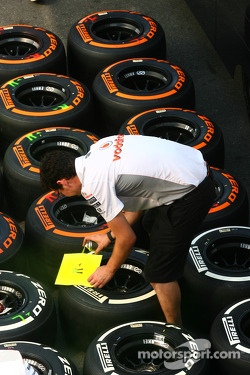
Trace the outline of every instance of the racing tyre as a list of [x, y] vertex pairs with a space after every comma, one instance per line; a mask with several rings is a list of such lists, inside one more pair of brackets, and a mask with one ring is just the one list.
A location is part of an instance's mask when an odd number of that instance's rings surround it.
[[56, 192], [52, 191], [41, 196], [32, 203], [28, 210], [25, 221], [25, 245], [29, 252], [28, 261], [30, 265], [28, 273], [50, 285], [54, 284], [64, 253], [77, 253], [82, 252], [82, 242], [86, 234], [103, 233], [108, 232], [108, 227], [102, 216], [97, 213], [95, 209], [82, 196], [68, 197], [58, 197]]
[[245, 187], [239, 179], [234, 177], [227, 170], [213, 167], [209, 167], [215, 182], [216, 197], [214, 203], [203, 221], [200, 228], [200, 231], [222, 226], [235, 225], [246, 226], [248, 225], [249, 209], [248, 195]]
[[224, 167], [224, 141], [221, 129], [208, 118], [203, 115], [191, 110], [178, 108], [156, 108], [140, 113], [130, 118], [120, 127], [119, 132], [121, 134], [126, 134], [154, 136], [191, 146], [201, 151], [205, 160], [212, 166], [222, 168]]
[[117, 134], [121, 125], [130, 117], [144, 111], [155, 108], [168, 107], [178, 107], [190, 109], [194, 109], [195, 103], [195, 95], [193, 81], [189, 74], [185, 72], [179, 67], [164, 60], [159, 60], [152, 58], [144, 58], [140, 59], [127, 59], [113, 64], [100, 71], [96, 76], [93, 83], [93, 93], [97, 108], [99, 108], [100, 121], [106, 128], [106, 135]]
[[[60, 286], [58, 298], [59, 310], [65, 333], [72, 344], [81, 348], [85, 348], [92, 339], [103, 330], [107, 329], [114, 325], [140, 318], [145, 319], [149, 319], [153, 317], [157, 319], [164, 320], [163, 314], [160, 307], [157, 297], [150, 283], [146, 282], [144, 275], [144, 269], [149, 253], [143, 250], [134, 248], [124, 264], [120, 268], [108, 284], [104, 288], [99, 289], [76, 285], [74, 286]], [[110, 256], [111, 252], [103, 252], [102, 265], [107, 263]]]
[[6, 201], [8, 209], [16, 218], [24, 220], [29, 207], [33, 202], [37, 198], [41, 195], [46, 192], [42, 187], [40, 183], [40, 161], [46, 152], [57, 149], [64, 149], [69, 151], [77, 157], [86, 154], [89, 150], [91, 145], [97, 141], [98, 137], [92, 133], [79, 129], [63, 127], [57, 127], [53, 128], [46, 128], [33, 131], [17, 139], [10, 144], [5, 153], [3, 165], [4, 178], [6, 189]]
[[57, 350], [46, 345], [34, 342], [20, 341], [13, 341], [11, 342], [4, 342], [0, 344], [0, 350], [15, 350], [19, 351], [24, 361], [28, 363], [39, 375], [44, 375], [51, 374], [49, 375], [63, 374], [80, 375], [74, 363], [61, 352], [57, 351]]
[[0, 269], [15, 270], [20, 272], [24, 270], [21, 269], [22, 263], [24, 267], [23, 251], [22, 253], [24, 237], [24, 233], [18, 222], [6, 213], [0, 212], [0, 229], [1, 227], [0, 234]]
[[216, 354], [216, 358], [217, 366], [220, 370], [219, 374], [224, 375], [233, 375], [237, 374], [244, 375], [248, 375], [250, 366], [250, 339], [249, 335], [250, 319], [250, 299], [243, 300], [239, 300], [236, 304], [231, 304], [224, 309], [218, 314], [213, 322], [210, 332], [210, 337], [212, 345], [212, 349]]
[[26, 275], [4, 270], [0, 270], [0, 342], [16, 340], [22, 340], [42, 342], [48, 344], [54, 343], [56, 337], [57, 325], [56, 313], [54, 301], [48, 290], [38, 281]]
[[[187, 375], [209, 374], [209, 360], [203, 358], [199, 359], [191, 358], [191, 353], [199, 355], [199, 351], [204, 349], [210, 344], [208, 340], [197, 340], [191, 332], [173, 325], [169, 325], [163, 322], [155, 321], [141, 321], [133, 321], [116, 326], [102, 333], [92, 340], [85, 354], [83, 369], [83, 375], [100, 375], [110, 372], [121, 375], [144, 374], [148, 373], [155, 374]], [[174, 358], [174, 354], [179, 353], [179, 358], [186, 352], [189, 359], [185, 361]]]
[[11, 142], [29, 132], [46, 127], [67, 126], [88, 130], [92, 128], [93, 115], [92, 98], [88, 88], [76, 80], [66, 76], [46, 73], [38, 73], [36, 74], [21, 76], [9, 81], [0, 87], [0, 119], [1, 133], [4, 151]]
[[84, 17], [75, 23], [71, 28], [68, 35], [67, 50], [69, 72], [71, 76], [77, 78], [91, 88], [95, 75], [102, 69], [115, 62], [129, 58], [144, 57], [150, 57], [162, 59], [166, 59], [166, 44], [164, 31], [160, 24], [152, 18], [143, 14], [137, 12], [122, 10], [109, 10], [91, 14]]
[[3, 172], [1, 167], [0, 170], [0, 210], [1, 212], [4, 208], [4, 185]]
[[45, 72], [61, 74], [66, 74], [66, 69], [67, 65], [66, 60], [66, 54], [64, 46], [60, 38], [50, 31], [40, 27], [35, 27], [28, 25], [9, 25], [1, 27], [0, 38], [0, 82], [1, 84], [23, 74], [28, 74], [38, 72]]
[[[191, 324], [201, 324], [204, 329], [209, 330], [213, 320], [220, 311], [228, 305], [240, 299], [249, 297], [250, 279], [250, 228], [241, 226], [226, 226], [208, 230], [196, 236], [193, 240], [191, 244], [185, 268], [183, 282], [184, 294], [186, 301], [186, 306], [189, 311], [191, 306], [193, 313], [188, 315], [195, 318], [195, 312], [199, 311], [199, 321], [192, 320]], [[191, 298], [192, 304], [189, 303]]]

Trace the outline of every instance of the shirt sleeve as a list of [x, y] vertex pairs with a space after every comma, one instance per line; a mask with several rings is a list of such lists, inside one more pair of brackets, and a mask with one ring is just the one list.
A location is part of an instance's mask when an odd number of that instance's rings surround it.
[[111, 221], [117, 214], [123, 210], [124, 205], [120, 199], [116, 195], [115, 188], [113, 184], [108, 181], [104, 183], [96, 181], [82, 188], [82, 193], [83, 197], [87, 200], [90, 205], [93, 206], [96, 210], [104, 219], [107, 222]]

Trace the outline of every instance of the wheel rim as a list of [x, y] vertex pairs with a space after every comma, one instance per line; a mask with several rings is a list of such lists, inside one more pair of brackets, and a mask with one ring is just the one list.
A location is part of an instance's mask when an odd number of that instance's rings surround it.
[[241, 237], [237, 238], [233, 238], [229, 237], [230, 241], [228, 241], [228, 238], [224, 238], [215, 241], [208, 246], [206, 253], [207, 258], [210, 263], [217, 269], [224, 270], [236, 273], [242, 273], [242, 271], [249, 271], [250, 265], [250, 243], [249, 239]]
[[17, 36], [14, 35], [10, 36], [6, 36], [0, 37], [0, 55], [6, 57], [14, 59], [20, 59], [20, 58], [28, 56], [35, 53], [39, 48], [39, 42], [34, 38], [33, 38], [26, 36], [26, 37], [15, 35]]
[[142, 30], [138, 25], [132, 22], [127, 21], [123, 19], [115, 19], [111, 20], [107, 19], [108, 20], [103, 20], [95, 23], [92, 28], [92, 32], [96, 37], [105, 41], [112, 42], [124, 42], [129, 41], [137, 37], [141, 34]]
[[214, 176], [215, 192], [215, 200], [213, 206], [213, 207], [218, 205], [220, 201], [220, 200], [223, 196], [224, 192], [224, 186], [222, 182], [217, 179], [216, 178], [216, 170], [214, 173], [213, 169], [211, 169], [212, 173]]
[[42, 375], [49, 375], [53, 373], [51, 369], [51, 367], [49, 363], [47, 363], [43, 358], [43, 361], [35, 355], [30, 354], [28, 355], [25, 353], [21, 353], [24, 360], [35, 370], [37, 374]]
[[170, 74], [164, 73], [159, 70], [155, 69], [148, 70], [148, 67], [139, 66], [137, 67], [132, 67], [124, 70], [117, 76], [119, 84], [126, 88], [126, 89], [142, 93], [149, 93], [156, 92], [166, 87], [170, 83], [171, 79]]
[[[160, 370], [166, 370], [164, 363], [166, 359], [171, 357], [171, 354], [174, 350], [170, 343], [164, 342], [157, 344], [157, 333], [148, 334], [144, 333], [141, 333], [137, 335], [133, 335], [123, 339], [116, 344], [114, 351], [114, 357], [121, 367], [140, 373], [157, 373], [162, 371]], [[139, 357], [138, 352], [141, 352], [149, 354], [147, 358]], [[156, 356], [155, 353], [161, 353], [162, 355]], [[155, 344], [149, 344], [153, 342]]]
[[[250, 313], [249, 311], [245, 313], [242, 318], [240, 324], [240, 328], [241, 330], [248, 339], [250, 339]], [[247, 307], [249, 308], [249, 304]]]
[[8, 286], [1, 284], [0, 287], [0, 319], [10, 314], [12, 314], [18, 311], [23, 306], [25, 299], [25, 297], [22, 291], [18, 289], [14, 286]]
[[[68, 151], [77, 157], [83, 155], [85, 155], [88, 151], [87, 146], [83, 144], [80, 144], [75, 138], [74, 142], [74, 144], [70, 138], [71, 137], [63, 136], [58, 135], [60, 136], [39, 139], [32, 145], [30, 151], [32, 156], [35, 160], [40, 161], [44, 155], [46, 153], [51, 151], [60, 149], [64, 149]], [[39, 137], [39, 132], [36, 132], [37, 136]]]
[[91, 206], [81, 197], [63, 197], [58, 199], [58, 201], [54, 207], [54, 215], [57, 221], [58, 221], [67, 227], [78, 228], [83, 228], [88, 229], [95, 228], [105, 223], [104, 218], [96, 212], [95, 208]]
[[32, 107], [45, 109], [52, 108], [65, 102], [67, 98], [66, 94], [65, 89], [51, 82], [39, 81], [41, 82], [33, 82], [33, 84], [25, 84], [20, 87], [16, 92], [16, 99], [23, 105]]
[[[120, 294], [131, 293], [136, 292], [140, 290], [145, 286], [146, 282], [141, 268], [141, 264], [135, 261], [131, 260], [128, 264], [123, 264], [117, 271], [114, 276], [102, 289]], [[104, 260], [104, 265], [109, 260]]]
[[174, 120], [168, 119], [170, 120], [162, 119], [158, 119], [149, 122], [146, 124], [143, 130], [144, 135], [150, 136], [154, 136], [174, 141], [179, 143], [186, 144], [190, 144], [198, 136], [198, 132], [192, 124], [187, 122]]

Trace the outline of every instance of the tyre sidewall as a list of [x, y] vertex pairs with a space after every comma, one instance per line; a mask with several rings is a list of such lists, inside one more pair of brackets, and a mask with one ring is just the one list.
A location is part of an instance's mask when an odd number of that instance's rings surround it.
[[1, 341], [7, 341], [20, 339], [54, 343], [56, 332], [56, 315], [54, 301], [48, 290], [38, 281], [28, 276], [10, 271], [1, 270], [0, 273], [1, 283], [6, 291], [6, 285], [11, 293], [13, 290], [21, 290], [22, 297], [15, 295], [19, 298], [25, 297], [21, 307], [18, 312], [16, 311], [5, 316], [1, 316], [1, 323], [0, 327], [1, 335]]

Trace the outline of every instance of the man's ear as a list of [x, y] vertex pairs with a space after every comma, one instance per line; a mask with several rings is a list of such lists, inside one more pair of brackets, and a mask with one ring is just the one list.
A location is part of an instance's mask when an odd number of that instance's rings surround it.
[[68, 180], [65, 178], [61, 178], [63, 179], [57, 180], [58, 187], [59, 186], [64, 186], [68, 184]]

